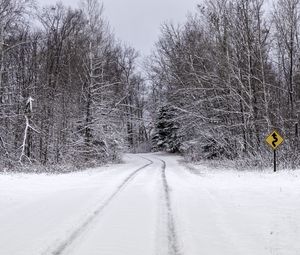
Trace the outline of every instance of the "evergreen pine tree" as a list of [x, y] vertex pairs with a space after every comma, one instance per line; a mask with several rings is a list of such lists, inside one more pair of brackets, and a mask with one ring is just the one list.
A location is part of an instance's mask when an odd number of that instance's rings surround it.
[[180, 138], [178, 134], [179, 124], [176, 119], [176, 110], [171, 106], [167, 105], [160, 108], [157, 120], [155, 127], [155, 133], [152, 139], [153, 147], [154, 150], [162, 150], [175, 153], [179, 151], [180, 145]]

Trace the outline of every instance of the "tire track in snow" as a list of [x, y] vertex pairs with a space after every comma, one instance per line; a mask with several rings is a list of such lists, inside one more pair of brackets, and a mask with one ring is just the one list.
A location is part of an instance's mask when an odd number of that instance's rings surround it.
[[60, 255], [64, 253], [64, 252], [76, 239], [92, 222], [111, 202], [122, 190], [140, 171], [152, 164], [153, 164], [153, 161], [144, 157], [140, 157], [142, 158], [149, 161], [149, 163], [139, 168], [134, 171], [129, 175], [123, 181], [107, 199], [95, 210], [90, 214], [82, 224], [78, 227], [63, 241], [54, 249], [49, 253], [50, 252], [46, 252], [42, 254]]
[[170, 189], [169, 185], [167, 181], [166, 172], [166, 163], [165, 161], [160, 159], [160, 160], [163, 164], [161, 174], [162, 182], [163, 186], [164, 196], [167, 212], [167, 224], [168, 244], [168, 250], [169, 250], [168, 254], [171, 255], [182, 255], [182, 254], [179, 249], [178, 240], [176, 231], [175, 222], [173, 214], [171, 201], [170, 194]]

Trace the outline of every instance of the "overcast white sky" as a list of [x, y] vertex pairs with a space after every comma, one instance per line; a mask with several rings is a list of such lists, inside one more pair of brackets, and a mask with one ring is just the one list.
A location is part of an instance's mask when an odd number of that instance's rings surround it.
[[[102, 0], [105, 9], [104, 13], [107, 18], [117, 37], [126, 43], [132, 46], [139, 51], [143, 55], [149, 54], [159, 35], [160, 25], [164, 22], [168, 21], [179, 22], [183, 22], [186, 16], [189, 11], [195, 11], [197, 3], [202, 0]], [[67, 5], [76, 6], [76, 0], [62, 0], [62, 2]], [[56, 2], [56, 0], [37, 0], [42, 4], [51, 4]]]

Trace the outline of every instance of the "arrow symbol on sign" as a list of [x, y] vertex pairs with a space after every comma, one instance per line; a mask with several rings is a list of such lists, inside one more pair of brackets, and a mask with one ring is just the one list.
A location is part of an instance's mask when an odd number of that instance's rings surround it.
[[272, 143], [273, 146], [276, 147], [276, 144], [278, 140], [277, 135], [276, 133], [273, 133], [272, 136], [274, 139]]

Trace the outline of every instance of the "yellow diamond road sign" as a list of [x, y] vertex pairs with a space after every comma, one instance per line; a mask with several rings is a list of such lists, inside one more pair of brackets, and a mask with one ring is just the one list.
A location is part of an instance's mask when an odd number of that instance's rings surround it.
[[273, 150], [276, 150], [277, 148], [284, 140], [276, 131], [274, 131], [266, 138], [266, 142], [271, 146]]

